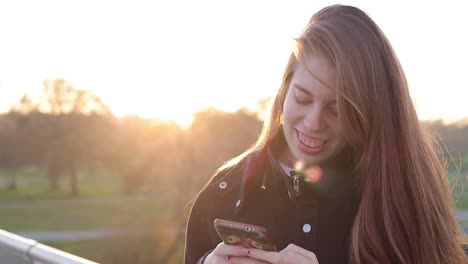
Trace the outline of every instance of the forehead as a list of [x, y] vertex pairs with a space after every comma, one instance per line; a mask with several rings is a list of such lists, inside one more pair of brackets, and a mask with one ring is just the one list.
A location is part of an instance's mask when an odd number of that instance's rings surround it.
[[304, 56], [299, 60], [295, 67], [292, 83], [296, 82], [305, 88], [310, 88], [315, 87], [326, 88], [330, 89], [334, 91], [336, 87], [336, 72], [329, 62], [323, 56], [317, 55], [310, 55], [308, 56]]
[[291, 82], [291, 88], [298, 87], [303, 88], [316, 97], [321, 97], [327, 100], [336, 100], [336, 71], [330, 65], [326, 59], [320, 56], [309, 56], [305, 59], [303, 59], [296, 64]]

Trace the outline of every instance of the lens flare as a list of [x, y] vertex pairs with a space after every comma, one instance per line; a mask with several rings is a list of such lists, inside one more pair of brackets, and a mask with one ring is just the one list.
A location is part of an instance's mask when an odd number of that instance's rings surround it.
[[312, 166], [305, 169], [305, 177], [307, 182], [312, 183], [316, 183], [321, 179], [323, 172], [321, 167], [319, 166]]
[[298, 171], [302, 171], [304, 169], [305, 163], [304, 161], [300, 160], [298, 161], [296, 161], [294, 165], [294, 169]]

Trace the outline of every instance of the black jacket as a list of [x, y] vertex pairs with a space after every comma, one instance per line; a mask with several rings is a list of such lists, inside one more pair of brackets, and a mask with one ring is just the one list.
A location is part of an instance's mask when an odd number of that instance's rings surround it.
[[[348, 263], [350, 232], [357, 208], [358, 200], [356, 192], [353, 187], [353, 177], [348, 159], [338, 158], [323, 168], [323, 175], [318, 183], [312, 184], [300, 182], [300, 191], [298, 195], [293, 186], [291, 177], [287, 175], [273, 156], [269, 153], [259, 157], [249, 159], [245, 162], [223, 171], [214, 177], [210, 181], [198, 196], [192, 208], [187, 227], [185, 255], [185, 263], [196, 263], [207, 253], [214, 249], [221, 240], [213, 226], [213, 221], [218, 218], [263, 226], [268, 230], [279, 251], [291, 243], [295, 244], [313, 252], [317, 255], [320, 264]], [[309, 228], [303, 227], [310, 224], [311, 230], [307, 232]]]

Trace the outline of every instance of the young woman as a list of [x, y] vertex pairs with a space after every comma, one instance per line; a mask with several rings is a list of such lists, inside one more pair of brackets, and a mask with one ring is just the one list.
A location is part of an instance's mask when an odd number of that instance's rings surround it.
[[[377, 25], [363, 12], [355, 7], [335, 5], [323, 9], [314, 15], [298, 39], [296, 47], [287, 64], [282, 83], [258, 141], [247, 151], [218, 170], [198, 196], [193, 206], [187, 228], [185, 263], [410, 263], [414, 264], [441, 263], [468, 263], [463, 248], [463, 234], [455, 215], [455, 208], [444, 169], [427, 134], [423, 131], [411, 100], [405, 75], [389, 42]], [[217, 218], [237, 221], [266, 227], [277, 246], [278, 252], [268, 252], [224, 244], [213, 227], [213, 221]], [[298, 162], [312, 167], [314, 173], [303, 181], [295, 177], [293, 169]]]

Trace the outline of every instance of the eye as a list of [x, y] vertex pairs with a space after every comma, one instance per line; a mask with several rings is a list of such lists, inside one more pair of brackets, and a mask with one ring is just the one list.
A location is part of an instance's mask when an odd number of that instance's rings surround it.
[[305, 105], [311, 103], [312, 103], [313, 99], [311, 96], [299, 90], [295, 92], [295, 97], [294, 95], [295, 100], [298, 104]]
[[295, 99], [295, 100], [298, 104], [305, 105], [311, 103], [311, 100], [307, 100], [302, 98], [300, 98], [296, 96]]

